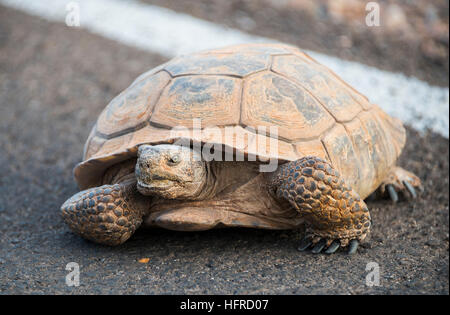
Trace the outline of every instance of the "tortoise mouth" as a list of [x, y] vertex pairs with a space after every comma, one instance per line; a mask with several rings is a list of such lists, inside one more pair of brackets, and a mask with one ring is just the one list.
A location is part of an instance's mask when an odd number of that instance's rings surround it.
[[140, 181], [138, 181], [137, 186], [138, 189], [141, 193], [146, 194], [166, 190], [172, 187], [176, 184], [174, 181], [166, 179], [160, 178], [162, 179], [153, 179], [148, 183], [144, 183]]
[[160, 175], [155, 172], [153, 172], [150, 177], [147, 172], [142, 172], [138, 164], [135, 170], [135, 174], [137, 181], [137, 188], [139, 192], [145, 195], [152, 195], [156, 194], [157, 195], [161, 193], [172, 189], [179, 185], [179, 179], [174, 176], [170, 174], [166, 174]]

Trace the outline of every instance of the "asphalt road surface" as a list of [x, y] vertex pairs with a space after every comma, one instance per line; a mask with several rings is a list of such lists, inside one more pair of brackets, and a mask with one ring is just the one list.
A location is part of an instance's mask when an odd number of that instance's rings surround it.
[[[245, 229], [214, 230], [203, 232], [176, 232], [164, 230], [141, 230], [122, 246], [111, 248], [90, 243], [71, 233], [59, 215], [59, 206], [78, 189], [70, 171], [81, 158], [84, 141], [102, 108], [141, 73], [165, 61], [163, 57], [127, 47], [80, 30], [70, 29], [63, 25], [50, 23], [0, 6], [0, 293], [95, 294], [172, 294], [176, 293], [201, 294], [448, 294], [449, 193], [449, 144], [447, 139], [432, 133], [420, 134], [408, 127], [408, 141], [399, 164], [416, 173], [423, 181], [426, 191], [418, 200], [394, 205], [387, 200], [368, 201], [375, 225], [369, 241], [361, 247], [356, 255], [349, 256], [342, 252], [329, 256], [298, 252], [295, 247], [302, 235], [302, 231], [269, 231]], [[80, 287], [66, 286], [66, 266], [70, 261], [80, 265]], [[380, 266], [380, 287], [366, 286], [366, 267], [372, 261]], [[138, 261], [143, 258], [148, 258], [147, 264]]]

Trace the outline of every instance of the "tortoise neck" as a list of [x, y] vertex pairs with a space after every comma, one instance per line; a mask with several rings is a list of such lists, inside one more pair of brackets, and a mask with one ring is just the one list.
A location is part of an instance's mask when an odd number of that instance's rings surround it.
[[260, 174], [259, 167], [257, 163], [233, 161], [213, 161], [206, 163], [207, 171], [205, 185], [202, 195], [206, 199], [210, 199], [214, 197], [232, 192], [244, 185]]
[[134, 171], [135, 169], [136, 159], [130, 159], [116, 164], [107, 169], [103, 175], [101, 185], [109, 184], [116, 184], [121, 183], [127, 181], [131, 179], [135, 179]]
[[201, 186], [197, 194], [190, 198], [188, 199], [195, 200], [204, 200], [209, 199], [215, 196], [215, 195], [217, 188], [216, 172], [215, 171], [212, 163], [210, 162], [206, 162], [205, 165], [205, 180], [200, 184]]

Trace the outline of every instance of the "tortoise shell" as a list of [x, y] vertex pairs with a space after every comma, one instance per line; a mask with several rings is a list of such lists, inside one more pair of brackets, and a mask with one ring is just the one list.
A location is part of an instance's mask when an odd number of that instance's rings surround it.
[[[307, 155], [314, 155], [327, 160], [338, 169], [349, 184], [364, 198], [375, 189], [398, 157], [405, 142], [405, 131], [400, 121], [389, 116], [328, 69], [295, 47], [277, 44], [252, 44], [227, 47], [178, 57], [141, 75], [125, 90], [111, 101], [100, 115], [85, 144], [83, 161], [74, 168], [75, 177], [81, 189], [98, 185], [104, 172], [109, 166], [136, 156], [139, 144], [151, 144], [172, 143], [180, 138], [205, 143], [217, 143], [248, 155], [253, 155], [262, 160], [269, 158], [277, 159], [281, 162], [295, 160]], [[274, 140], [269, 134], [255, 131], [265, 127], [268, 132], [270, 125], [278, 128], [277, 147], [275, 151], [259, 144]], [[232, 137], [224, 137], [226, 127], [232, 127]], [[201, 121], [201, 131], [196, 129], [195, 120]]]

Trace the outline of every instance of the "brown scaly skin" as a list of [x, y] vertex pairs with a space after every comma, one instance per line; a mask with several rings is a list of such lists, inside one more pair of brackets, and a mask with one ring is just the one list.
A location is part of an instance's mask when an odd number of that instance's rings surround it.
[[145, 213], [148, 208], [148, 198], [145, 197], [138, 193], [135, 180], [129, 180], [124, 182], [111, 185], [106, 185], [81, 191], [66, 201], [61, 207], [62, 215], [65, 221], [74, 232], [85, 238], [95, 242], [107, 245], [119, 245], [126, 241], [135, 231], [141, 224]]
[[309, 225], [306, 236], [299, 248], [303, 251], [312, 245], [314, 254], [327, 247], [326, 253], [334, 253], [340, 246], [344, 247], [350, 245], [349, 253], [354, 253], [360, 241], [364, 240], [370, 230], [371, 224], [370, 213], [365, 203], [351, 187], [347, 186], [336, 170], [327, 162], [319, 158], [310, 156], [280, 166], [273, 175], [270, 187], [278, 199], [286, 199], [301, 214]]
[[[126, 241], [142, 223], [144, 217], [150, 213], [154, 197], [167, 200], [172, 199], [198, 201], [209, 201], [211, 205], [215, 205], [215, 191], [219, 182], [215, 175], [211, 175], [211, 167], [207, 162], [201, 161], [200, 156], [189, 148], [171, 145], [161, 145], [155, 146], [141, 145], [138, 152], [138, 158], [127, 161], [112, 167], [105, 173], [102, 186], [85, 190], [75, 195], [65, 202], [61, 208], [63, 217], [73, 231], [86, 238], [95, 242], [110, 245], [117, 245]], [[268, 203], [273, 202], [272, 206], [284, 204], [287, 200], [308, 225], [306, 237], [298, 249], [303, 250], [313, 246], [312, 252], [318, 253], [326, 248], [325, 253], [333, 253], [340, 247], [349, 246], [349, 252], [354, 254], [359, 243], [364, 240], [372, 227], [368, 208], [355, 191], [345, 183], [338, 172], [327, 162], [314, 156], [309, 156], [280, 166], [269, 178], [269, 186], [270, 194]], [[395, 166], [380, 188], [389, 191], [389, 185], [408, 192], [414, 197], [411, 187], [420, 187], [420, 180], [412, 174]]]
[[65, 202], [61, 208], [62, 215], [65, 221], [73, 231], [85, 238], [95, 242], [107, 245], [119, 245], [127, 240], [141, 224], [151, 205], [151, 196], [157, 196], [166, 199], [200, 200], [208, 196], [213, 185], [207, 179], [207, 164], [200, 160], [200, 156], [189, 148], [179, 146], [167, 145], [150, 146], [143, 145], [139, 147], [138, 157], [135, 167], [131, 165], [134, 161], [126, 161], [112, 168], [105, 175], [106, 183], [112, 183], [103, 186], [89, 189], [79, 192]]
[[[63, 217], [73, 231], [82, 236], [95, 242], [110, 245], [117, 245], [126, 241], [142, 223], [144, 217], [150, 212], [152, 196], [165, 199], [196, 200], [203, 200], [214, 197], [211, 190], [217, 183], [212, 176], [208, 176], [209, 164], [199, 160], [197, 153], [188, 148], [169, 145], [150, 146], [144, 145], [139, 148], [137, 160], [128, 161], [111, 168], [104, 176], [104, 183], [111, 183], [97, 188], [88, 189], [75, 195], [65, 202], [61, 208]], [[307, 157], [281, 166], [271, 176], [270, 189], [274, 197], [273, 202], [278, 204], [281, 199], [286, 199], [309, 224], [307, 236], [299, 249], [305, 249], [314, 244], [313, 252], [318, 253], [327, 245], [326, 253], [332, 253], [342, 246], [347, 246], [350, 242], [350, 252], [355, 252], [359, 241], [364, 239], [370, 228], [370, 216], [366, 205], [352, 189], [345, 184], [338, 173], [326, 162], [316, 157]]]

